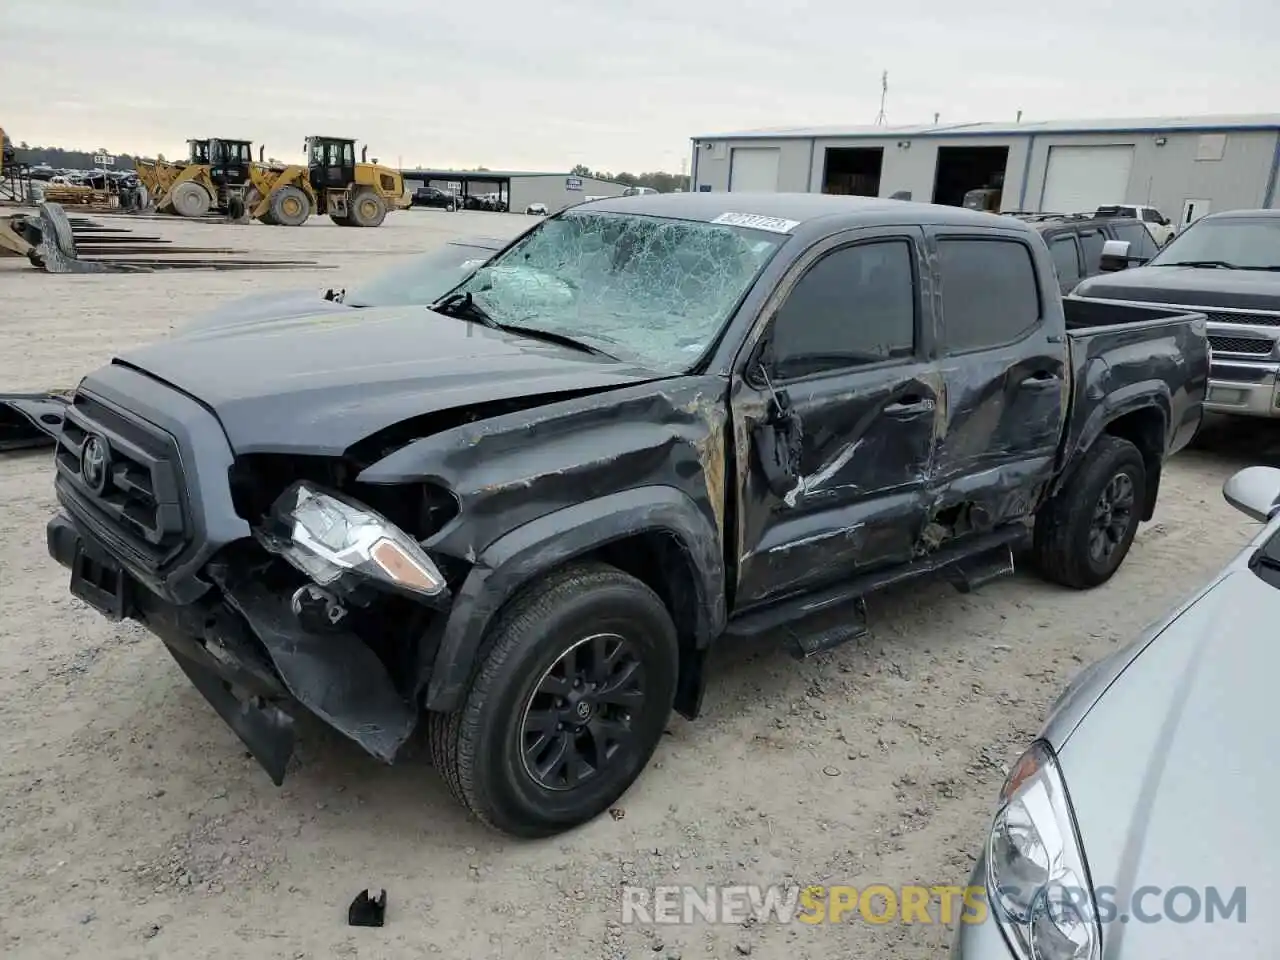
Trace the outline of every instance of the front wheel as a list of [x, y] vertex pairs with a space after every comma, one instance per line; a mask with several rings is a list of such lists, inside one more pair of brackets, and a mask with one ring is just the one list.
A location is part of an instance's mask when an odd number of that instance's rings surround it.
[[1087, 459], [1072, 478], [1037, 514], [1034, 533], [1034, 551], [1039, 570], [1050, 581], [1079, 589], [1100, 585], [1111, 578], [1129, 551], [1146, 506], [1146, 469], [1141, 453], [1132, 442], [1105, 434], [1086, 452]]
[[487, 633], [482, 661], [461, 711], [430, 716], [432, 757], [456, 798], [491, 827], [522, 837], [549, 836], [587, 822], [614, 804], [642, 772], [659, 742], [674, 703], [679, 659], [675, 625], [659, 597], [642, 582], [612, 567], [596, 564], [568, 568], [526, 590], [500, 614]]

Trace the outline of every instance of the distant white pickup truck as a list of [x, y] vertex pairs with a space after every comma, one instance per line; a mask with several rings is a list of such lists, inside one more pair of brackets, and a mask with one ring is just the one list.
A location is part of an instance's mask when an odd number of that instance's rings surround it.
[[1158, 245], [1162, 247], [1170, 241], [1176, 232], [1174, 225], [1155, 208], [1150, 206], [1126, 204], [1101, 205], [1094, 214], [1099, 217], [1115, 217], [1136, 219], [1143, 223]]

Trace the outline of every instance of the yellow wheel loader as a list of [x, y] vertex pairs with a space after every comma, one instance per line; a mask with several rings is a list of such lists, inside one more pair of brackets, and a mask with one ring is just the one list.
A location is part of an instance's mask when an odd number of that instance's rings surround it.
[[147, 190], [157, 212], [170, 212], [180, 216], [196, 218], [204, 216], [213, 210], [236, 219], [242, 218], [246, 209], [244, 196], [251, 179], [250, 170], [254, 166], [251, 141], [213, 138], [200, 140], [188, 140], [189, 154], [186, 163], [140, 160], [135, 164], [140, 181]]
[[309, 164], [274, 168], [257, 164], [249, 172], [250, 185], [246, 192], [247, 213], [254, 218], [273, 225], [298, 226], [313, 214], [328, 215], [333, 222], [343, 226], [374, 227], [381, 225], [389, 209], [406, 209], [411, 199], [405, 194], [403, 178], [397, 170], [366, 160], [367, 148], [362, 151], [360, 163], [355, 160], [355, 140], [315, 136], [307, 139], [305, 148]]

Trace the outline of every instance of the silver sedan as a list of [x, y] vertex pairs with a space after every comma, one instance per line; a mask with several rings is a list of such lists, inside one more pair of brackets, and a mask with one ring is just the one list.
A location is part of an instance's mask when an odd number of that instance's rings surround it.
[[1280, 672], [1280, 582], [1280, 469], [1250, 466], [1224, 485], [1226, 501], [1265, 525], [1261, 533], [1199, 593], [1131, 645], [1082, 671], [1054, 705], [1039, 738], [1015, 765], [1003, 789], [971, 886], [986, 888], [985, 907], [960, 918], [952, 960], [1190, 960], [1275, 957], [1280, 946], [1280, 923], [1270, 911], [1279, 885], [1280, 827], [1271, 765], [1277, 735], [1270, 714]]

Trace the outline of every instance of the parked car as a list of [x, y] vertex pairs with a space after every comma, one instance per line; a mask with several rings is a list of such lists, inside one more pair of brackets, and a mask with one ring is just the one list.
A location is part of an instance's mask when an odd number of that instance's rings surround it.
[[1068, 295], [1084, 279], [1105, 272], [1102, 257], [1106, 241], [1123, 240], [1130, 244], [1128, 249], [1134, 260], [1144, 260], [1155, 256], [1159, 248], [1141, 224], [1121, 218], [1107, 219], [1089, 215], [1071, 215], [1038, 214], [1020, 215], [1034, 226], [1049, 247], [1061, 292]]
[[227, 301], [213, 309], [190, 320], [176, 331], [175, 336], [185, 336], [216, 330], [220, 332], [291, 318], [341, 314], [376, 307], [431, 304], [447, 293], [471, 271], [477, 268], [510, 241], [487, 237], [469, 237], [448, 242], [434, 250], [417, 255], [363, 284], [321, 292], [311, 288], [256, 294]]
[[1164, 246], [1177, 233], [1174, 224], [1154, 207], [1141, 205], [1115, 204], [1098, 207], [1095, 215], [1100, 218], [1120, 218], [1135, 219], [1142, 223], [1152, 236], [1158, 246]]
[[459, 210], [459, 199], [456, 195], [431, 186], [425, 186], [416, 189], [412, 197], [412, 206], [416, 206], [454, 211]]
[[292, 714], [308, 711], [388, 763], [425, 720], [435, 765], [460, 801], [486, 823], [518, 836], [552, 835], [612, 807], [646, 766], [674, 709], [692, 719], [700, 713], [709, 645], [723, 637], [787, 636], [804, 657], [864, 633], [865, 596], [893, 583], [940, 573], [965, 590], [1012, 571], [1014, 549], [1027, 544], [1046, 578], [1077, 589], [1106, 582], [1155, 508], [1163, 460], [1186, 444], [1199, 426], [1208, 365], [1202, 315], [1059, 297], [1045, 244], [1020, 220], [946, 207], [823, 194], [686, 194], [607, 199], [541, 221], [431, 307], [385, 307], [137, 348], [84, 378], [67, 413], [55, 457], [59, 512], [48, 522], [49, 553], [71, 570], [70, 591], [110, 619], [135, 618], [155, 633], [277, 784], [293, 750]]
[[[1207, 409], [1217, 413], [1271, 418], [1280, 416], [1280, 210], [1244, 210], [1207, 215], [1186, 228], [1144, 266], [1113, 271], [1083, 282], [1075, 292], [1080, 297], [1122, 299], [1205, 312], [1213, 358]], [[1131, 251], [1119, 250], [1118, 266], [1126, 267]]]
[[[1280, 469], [1253, 466], [1234, 475], [1223, 488], [1226, 500], [1265, 527], [1205, 588], [1134, 642], [1083, 670], [1057, 699], [1039, 736], [1011, 770], [970, 883], [989, 890], [987, 922], [959, 924], [952, 960], [1161, 957], [1165, 960], [1266, 956], [1277, 938], [1267, 911], [1251, 911], [1246, 924], [1243, 898], [1236, 918], [1204, 916], [1210, 894], [1226, 904], [1242, 889], [1251, 903], [1268, 903], [1278, 885], [1270, 856], [1280, 845], [1268, 776], [1256, 758], [1270, 755], [1273, 730], [1266, 714], [1280, 660], [1270, 627], [1280, 616]], [[1169, 895], [1179, 889], [1195, 899], [1190, 923], [1171, 916]]]
[[528, 204], [525, 211], [526, 215], [534, 215], [545, 216], [549, 213], [546, 204], [539, 202]]

